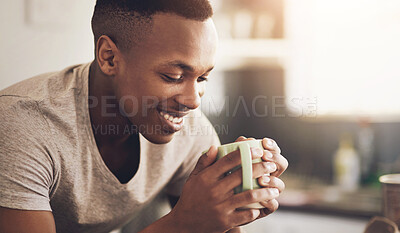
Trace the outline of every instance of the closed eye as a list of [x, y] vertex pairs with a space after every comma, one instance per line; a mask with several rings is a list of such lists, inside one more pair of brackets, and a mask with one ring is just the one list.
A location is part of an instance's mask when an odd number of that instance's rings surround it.
[[170, 82], [178, 82], [182, 80], [183, 78], [183, 76], [180, 76], [177, 78], [172, 77], [168, 75], [162, 74], [161, 73], [162, 78], [167, 81]]
[[208, 80], [208, 78], [202, 76], [198, 78], [198, 82], [207, 82]]

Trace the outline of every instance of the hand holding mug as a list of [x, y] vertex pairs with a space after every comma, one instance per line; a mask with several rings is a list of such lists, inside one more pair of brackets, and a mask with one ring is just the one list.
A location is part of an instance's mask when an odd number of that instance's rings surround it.
[[[276, 170], [269, 175], [264, 175], [258, 178], [258, 184], [263, 187], [276, 188], [281, 192], [285, 189], [285, 185], [283, 181], [278, 178], [288, 167], [288, 162], [286, 158], [281, 155], [281, 150], [277, 144], [273, 139], [263, 138], [262, 140], [262, 144], [264, 148], [262, 159], [263, 161], [270, 162], [274, 163], [276, 166]], [[259, 203], [265, 207], [265, 208], [261, 210], [261, 214], [258, 218], [264, 217], [272, 213], [278, 209], [279, 204], [275, 198], [271, 200], [266, 200]], [[248, 138], [241, 136], [235, 141], [256, 140], [253, 138]]]
[[[236, 150], [227, 154], [216, 161], [218, 150], [215, 146], [211, 146], [207, 153], [203, 154], [200, 158], [195, 168], [188, 179], [183, 189], [181, 197], [169, 215], [176, 224], [181, 232], [220, 232], [224, 232], [233, 228], [253, 221], [261, 216], [265, 216], [267, 212], [263, 209], [239, 209], [245, 206], [255, 203], [261, 203], [264, 207], [268, 208], [269, 213], [275, 211], [276, 207], [271, 201], [275, 199], [284, 188], [283, 182], [277, 178], [271, 177], [268, 183], [258, 182], [264, 187], [257, 189], [248, 190], [235, 194], [234, 189], [242, 184], [242, 178], [243, 174], [241, 169], [234, 170], [230, 175], [226, 176], [226, 173], [241, 165], [242, 161], [240, 151]], [[252, 148], [251, 153], [251, 160], [268, 158], [269, 160], [252, 164], [252, 178], [258, 178], [268, 173], [272, 175], [281, 173], [286, 169], [284, 164], [276, 165], [276, 158], [269, 158], [265, 151], [259, 148]], [[273, 147], [269, 153], [276, 154], [277, 148]]]

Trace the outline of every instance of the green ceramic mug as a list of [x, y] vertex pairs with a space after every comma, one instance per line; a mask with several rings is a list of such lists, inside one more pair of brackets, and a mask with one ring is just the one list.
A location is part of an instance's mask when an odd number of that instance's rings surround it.
[[[231, 173], [238, 169], [242, 166], [242, 184], [234, 189], [235, 194], [245, 191], [250, 190], [261, 188], [258, 183], [257, 179], [252, 179], [253, 175], [252, 164], [255, 163], [262, 162], [261, 158], [256, 159], [252, 160], [252, 157], [250, 148], [258, 147], [263, 150], [262, 140], [249, 140], [237, 142], [221, 145], [218, 149], [217, 159], [220, 159], [230, 153], [239, 149], [241, 157], [241, 166], [240, 165], [231, 170], [230, 173]], [[243, 207], [244, 208], [266, 208], [258, 203], [254, 203]]]

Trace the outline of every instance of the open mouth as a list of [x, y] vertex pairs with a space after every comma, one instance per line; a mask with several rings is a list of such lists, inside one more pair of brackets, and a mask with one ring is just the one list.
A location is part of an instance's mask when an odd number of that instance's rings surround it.
[[172, 123], [177, 124], [181, 123], [183, 121], [183, 117], [175, 117], [171, 115], [166, 112], [162, 111], [160, 111], [160, 115], [163, 117], [164, 117], [165, 120], [167, 120]]
[[161, 118], [163, 128], [167, 129], [169, 132], [173, 133], [179, 131], [183, 126], [184, 120], [184, 116], [187, 114], [181, 114], [172, 112], [168, 112], [163, 110], [157, 109], [160, 120]]

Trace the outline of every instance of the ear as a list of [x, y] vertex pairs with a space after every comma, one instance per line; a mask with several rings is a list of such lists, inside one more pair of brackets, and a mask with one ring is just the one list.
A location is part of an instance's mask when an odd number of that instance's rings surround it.
[[105, 75], [112, 76], [116, 75], [118, 73], [118, 69], [121, 61], [122, 61], [122, 55], [121, 53], [113, 41], [108, 36], [104, 35], [102, 35], [98, 40], [96, 46], [96, 60], [101, 70]]

